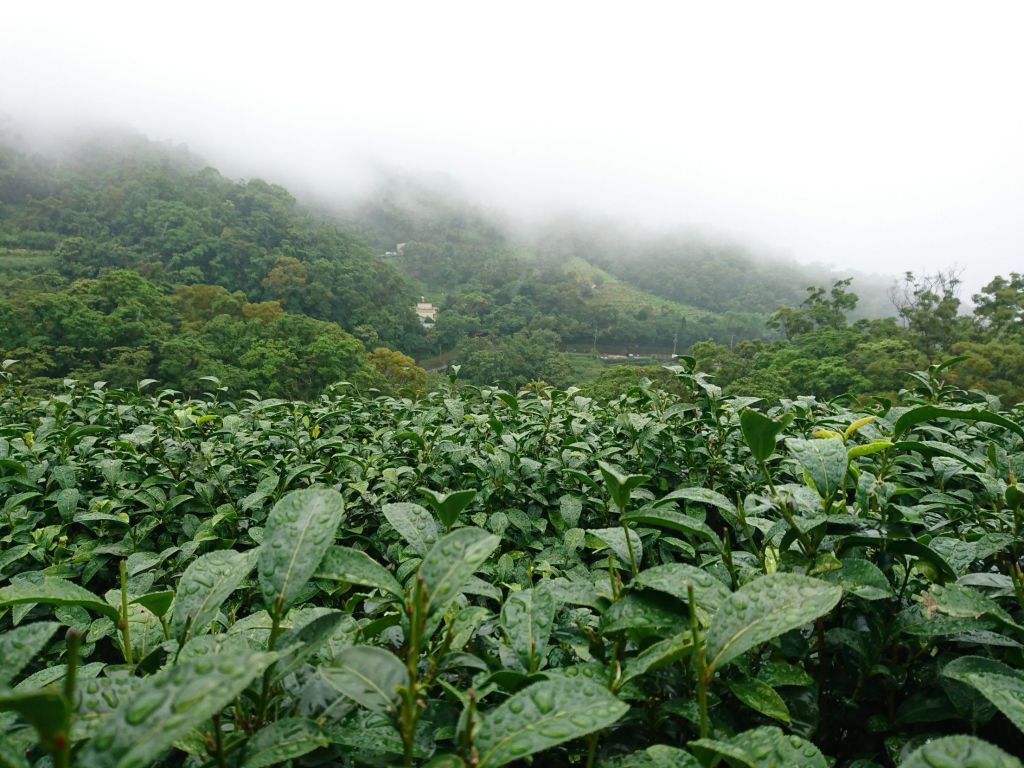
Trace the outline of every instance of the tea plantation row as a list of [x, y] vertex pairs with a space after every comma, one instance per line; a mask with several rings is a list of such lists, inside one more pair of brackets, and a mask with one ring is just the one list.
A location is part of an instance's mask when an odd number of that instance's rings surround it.
[[428, 765], [433, 768], [578, 765], [617, 768], [1019, 766], [1024, 747], [1024, 489], [1024, 413], [1002, 411], [994, 399], [944, 386], [941, 365], [919, 373], [899, 404], [881, 400], [862, 408], [802, 399], [774, 405], [729, 396], [684, 365], [675, 370], [688, 396], [680, 398], [641, 386], [614, 402], [597, 402], [571, 391], [520, 392], [452, 385], [418, 400], [360, 396], [340, 386], [314, 402], [291, 402], [220, 390], [193, 401], [144, 381], [137, 393], [75, 384], [44, 398], [24, 393], [8, 370], [0, 381], [0, 767], [79, 766], [86, 768]]

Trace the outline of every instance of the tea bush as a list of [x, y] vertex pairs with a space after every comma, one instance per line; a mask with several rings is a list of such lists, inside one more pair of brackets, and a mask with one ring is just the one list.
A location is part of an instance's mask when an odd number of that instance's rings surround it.
[[1024, 575], [1022, 571], [1022, 413], [943, 383], [941, 365], [918, 373], [898, 404], [879, 399], [867, 410], [802, 398], [769, 407], [753, 398], [726, 396], [685, 360], [675, 371], [682, 396], [640, 385], [610, 403], [551, 388], [519, 393], [451, 384], [423, 398], [362, 398], [340, 385], [312, 403], [217, 390], [193, 400], [143, 381], [136, 393], [74, 383], [43, 399], [25, 394], [7, 370], [0, 388], [0, 765], [100, 768], [169, 765], [257, 768], [274, 765], [595, 766], [654, 768], [709, 766], [1019, 766], [1024, 746]]

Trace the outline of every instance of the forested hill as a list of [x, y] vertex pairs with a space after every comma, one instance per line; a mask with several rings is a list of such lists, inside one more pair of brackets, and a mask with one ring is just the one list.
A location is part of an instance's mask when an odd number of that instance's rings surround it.
[[[846, 325], [859, 309], [876, 315], [881, 287], [839, 282], [814, 269], [756, 261], [735, 249], [670, 238], [638, 238], [608, 226], [577, 221], [519, 229], [456, 196], [408, 179], [390, 179], [359, 206], [343, 211], [316, 211], [298, 204], [284, 188], [259, 180], [231, 181], [185, 150], [134, 138], [107, 137], [53, 158], [0, 145], [0, 358], [16, 359], [20, 379], [47, 388], [67, 378], [129, 386], [148, 378], [192, 394], [210, 386], [211, 376], [234, 391], [253, 389], [270, 396], [310, 397], [339, 380], [388, 391], [425, 384], [424, 366], [458, 361], [464, 380], [479, 383], [505, 381], [516, 388], [536, 379], [560, 386], [584, 384], [603, 370], [593, 351], [623, 354], [690, 352], [725, 385], [737, 380], [749, 391], [771, 396], [891, 393], [899, 387], [905, 370], [959, 351], [985, 352], [970, 381], [1013, 398], [1020, 392], [1013, 366], [1003, 336], [994, 350], [992, 317], [959, 318], [955, 297], [911, 284], [900, 323], [875, 321]], [[995, 281], [987, 301], [993, 318], [1016, 301], [1019, 278], [1013, 275], [1001, 294]], [[423, 326], [411, 307], [422, 297], [440, 311], [435, 322]], [[806, 285], [831, 283], [833, 288], [808, 291]]]
[[284, 188], [258, 180], [233, 182], [185, 151], [137, 141], [116, 144], [92, 142], [59, 163], [0, 147], [0, 221], [3, 226], [0, 243], [8, 249], [5, 275], [13, 262], [27, 271], [39, 266], [54, 270], [67, 279], [94, 278], [111, 269], [131, 269], [161, 284], [209, 284], [244, 293], [251, 301], [279, 301], [283, 309], [333, 321], [351, 329], [363, 324], [373, 326], [382, 342], [402, 346], [414, 345], [417, 328], [407, 309], [413, 296], [394, 271], [375, 257], [367, 244], [323, 219], [304, 213]]

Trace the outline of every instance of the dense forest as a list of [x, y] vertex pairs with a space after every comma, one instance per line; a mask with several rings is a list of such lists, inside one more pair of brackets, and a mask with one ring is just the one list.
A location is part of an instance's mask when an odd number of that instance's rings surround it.
[[[562, 222], [524, 231], [454, 196], [405, 178], [388, 179], [361, 203], [341, 211], [302, 207], [284, 188], [258, 180], [230, 181], [186, 150], [127, 136], [84, 141], [59, 156], [41, 156], [10, 144], [0, 148], [0, 355], [18, 361], [20, 377], [46, 388], [68, 378], [129, 386], [148, 378], [193, 394], [215, 381], [234, 390], [251, 389], [273, 396], [311, 397], [338, 380], [385, 392], [427, 386], [424, 368], [459, 363], [465, 381], [581, 385], [598, 394], [613, 394], [659, 372], [646, 367], [617, 372], [594, 358], [599, 351], [641, 357], [688, 353], [723, 386], [772, 398], [805, 394], [891, 397], [905, 382], [904, 373], [951, 354], [965, 357], [952, 374], [965, 387], [981, 387], [1013, 401], [1021, 399], [1021, 276], [996, 277], [974, 301], [973, 314], [964, 314], [954, 273], [909, 276], [888, 295], [877, 283], [852, 284], [812, 269], [753, 259], [735, 248], [670, 238], [633, 238], [607, 226]], [[440, 310], [435, 322], [421, 325], [411, 308], [421, 296]]]

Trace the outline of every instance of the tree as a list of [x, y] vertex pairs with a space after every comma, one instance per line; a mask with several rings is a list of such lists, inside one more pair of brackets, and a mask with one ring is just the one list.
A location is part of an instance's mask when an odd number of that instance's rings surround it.
[[890, 299], [906, 328], [913, 334], [918, 348], [932, 361], [949, 349], [961, 333], [963, 324], [959, 317], [960, 300], [958, 295], [960, 283], [960, 270], [950, 269], [917, 277], [911, 272], [906, 272], [902, 283], [891, 288]]
[[779, 330], [785, 338], [792, 339], [816, 329], [829, 328], [841, 328], [846, 325], [846, 315], [856, 307], [859, 297], [848, 289], [852, 281], [852, 277], [833, 281], [831, 288], [826, 292], [825, 288], [818, 286], [810, 286], [806, 288], [807, 296], [798, 308], [782, 307], [770, 316], [767, 326]]
[[383, 378], [393, 389], [411, 388], [420, 394], [426, 390], [427, 378], [426, 371], [417, 365], [411, 357], [396, 351], [383, 347], [379, 347], [367, 354], [367, 361]]
[[972, 298], [975, 304], [974, 315], [989, 336], [997, 339], [1012, 334], [1019, 334], [1024, 328], [1024, 274], [1014, 272], [1010, 274], [1010, 280], [998, 275], [985, 286], [979, 294], [975, 294]]

